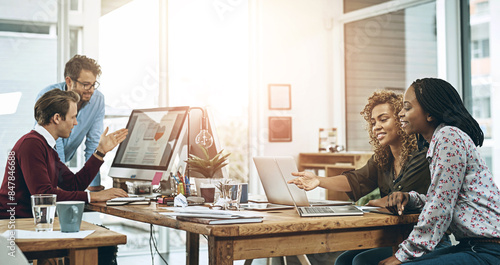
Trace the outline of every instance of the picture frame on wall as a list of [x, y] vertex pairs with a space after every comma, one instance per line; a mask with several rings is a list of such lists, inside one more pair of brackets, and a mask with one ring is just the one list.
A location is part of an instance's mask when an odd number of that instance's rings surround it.
[[269, 116], [269, 142], [291, 142], [292, 140], [292, 117], [275, 116], [271, 116], [270, 118]]
[[272, 110], [291, 110], [291, 85], [289, 84], [269, 84], [268, 87], [268, 91], [269, 109]]

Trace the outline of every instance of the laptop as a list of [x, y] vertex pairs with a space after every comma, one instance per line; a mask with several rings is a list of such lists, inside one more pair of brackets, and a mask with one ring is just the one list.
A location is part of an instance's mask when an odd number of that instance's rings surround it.
[[290, 205], [295, 207], [301, 216], [326, 216], [349, 215], [363, 215], [362, 211], [352, 205], [352, 202], [340, 201], [325, 201], [325, 206], [312, 206], [308, 199], [305, 191], [292, 184], [287, 184], [287, 181], [296, 178], [290, 174], [298, 171], [293, 157], [253, 157], [254, 161], [265, 192], [269, 202], [282, 205]]

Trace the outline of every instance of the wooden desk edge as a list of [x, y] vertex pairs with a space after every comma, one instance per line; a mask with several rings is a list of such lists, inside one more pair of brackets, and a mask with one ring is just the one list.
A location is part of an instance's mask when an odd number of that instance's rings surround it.
[[[36, 239], [15, 239], [16, 243], [23, 252], [34, 252], [58, 249], [81, 249], [115, 245], [126, 244], [127, 240], [127, 236], [87, 222], [82, 221], [81, 228], [82, 231], [89, 230], [95, 230], [95, 232], [84, 238], [65, 238], [43, 239], [43, 241], [32, 242]], [[26, 219], [17, 220], [16, 229], [25, 229], [24, 227], [27, 223]], [[59, 225], [56, 217], [56, 221], [53, 226], [58, 230]], [[32, 222], [32, 218], [29, 218], [29, 222]], [[8, 229], [2, 230], [2, 232], [10, 230]], [[2, 220], [6, 222], [10, 220]], [[20, 225], [19, 222], [23, 222]]]
[[[357, 227], [398, 226], [411, 224], [415, 224], [418, 219], [418, 214], [399, 216], [384, 215], [373, 213], [366, 213], [362, 216], [336, 217], [320, 217], [308, 218], [308, 223], [298, 222], [296, 218], [305, 219], [297, 216], [294, 210], [283, 210], [281, 215], [273, 219], [273, 215], [268, 215], [265, 213], [255, 213], [264, 215], [264, 222], [259, 223], [217, 225], [208, 225], [191, 222], [180, 221], [160, 214], [158, 212], [145, 215], [133, 210], [140, 209], [143, 211], [155, 211], [156, 207], [154, 204], [147, 206], [107, 206], [103, 203], [91, 204], [86, 206], [87, 209], [92, 210], [137, 221], [179, 229], [192, 233], [202, 234], [210, 236], [226, 237], [241, 236], [255, 236], [272, 234], [295, 233], [299, 233], [307, 231], [318, 231], [334, 229], [356, 229]], [[365, 216], [371, 218], [363, 220]], [[325, 218], [330, 218], [325, 222]], [[359, 222], [363, 223], [361, 226]]]

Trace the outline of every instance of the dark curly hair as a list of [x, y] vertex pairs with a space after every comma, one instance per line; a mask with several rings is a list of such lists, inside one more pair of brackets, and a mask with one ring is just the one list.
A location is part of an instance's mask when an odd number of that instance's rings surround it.
[[402, 149], [400, 154], [401, 167], [408, 160], [409, 154], [416, 150], [417, 150], [417, 140], [415, 135], [409, 135], [401, 128], [401, 124], [398, 115], [403, 106], [403, 94], [396, 94], [395, 92], [386, 90], [381, 90], [373, 93], [373, 95], [368, 98], [368, 103], [360, 113], [367, 122], [367, 128], [370, 138], [370, 143], [374, 149], [374, 160], [380, 168], [388, 170], [390, 168], [390, 164], [394, 159], [389, 146], [382, 146], [376, 138], [376, 136], [373, 132], [373, 124], [371, 121], [373, 108], [378, 105], [388, 103], [391, 107], [393, 111], [393, 116], [398, 127], [397, 133], [400, 137], [402, 144]]
[[97, 61], [93, 59], [87, 57], [83, 55], [79, 55], [77, 54], [66, 63], [64, 73], [64, 77], [69, 77], [73, 80], [77, 80], [82, 70], [86, 70], [90, 71], [98, 78], [101, 74], [101, 68]]

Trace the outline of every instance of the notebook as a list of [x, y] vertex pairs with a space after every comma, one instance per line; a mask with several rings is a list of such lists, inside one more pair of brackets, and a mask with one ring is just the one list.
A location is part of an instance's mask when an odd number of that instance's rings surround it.
[[107, 201], [106, 200], [106, 205], [111, 206], [131, 205], [148, 205], [150, 204], [150, 200], [144, 197], [140, 197], [132, 196], [130, 197], [119, 197], [111, 199]]
[[287, 181], [296, 178], [290, 174], [298, 171], [293, 157], [253, 157], [267, 197], [269, 202], [288, 205], [293, 205], [301, 217], [320, 216], [362, 215], [363, 211], [352, 205], [352, 202], [338, 201], [330, 201], [338, 204], [331, 206], [311, 206], [307, 198], [306, 192], [293, 184], [287, 184]]

